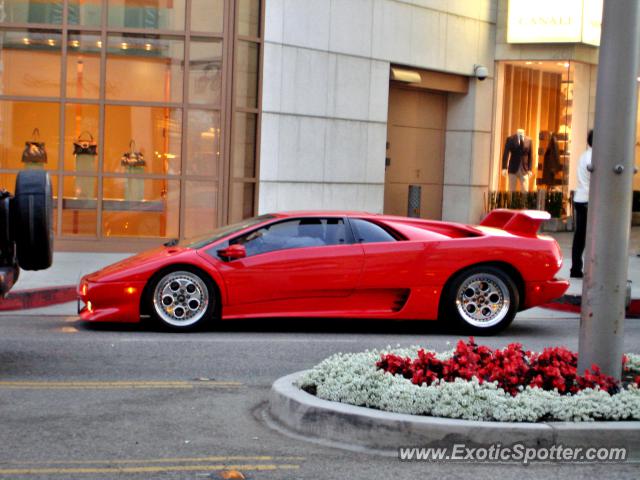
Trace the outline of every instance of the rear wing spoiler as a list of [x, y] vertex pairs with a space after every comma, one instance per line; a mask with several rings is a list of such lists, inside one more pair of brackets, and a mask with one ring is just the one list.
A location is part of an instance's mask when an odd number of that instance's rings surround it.
[[521, 236], [536, 236], [541, 224], [552, 217], [548, 212], [539, 210], [523, 210], [497, 209], [490, 212], [484, 220], [480, 224], [480, 226], [491, 227], [501, 229], [513, 234]]

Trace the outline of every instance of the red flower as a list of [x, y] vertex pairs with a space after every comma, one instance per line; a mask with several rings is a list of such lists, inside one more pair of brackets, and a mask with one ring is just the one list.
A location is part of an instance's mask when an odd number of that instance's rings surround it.
[[[595, 365], [582, 376], [577, 375], [577, 354], [561, 347], [547, 348], [540, 354], [524, 351], [519, 343], [511, 344], [501, 350], [493, 350], [489, 347], [477, 345], [471, 336], [467, 342], [459, 341], [452, 357], [445, 361], [438, 360], [434, 353], [419, 350], [415, 359], [403, 358], [392, 354], [382, 355], [376, 366], [389, 373], [402, 375], [417, 385], [430, 384], [439, 379], [451, 382], [457, 378], [468, 380], [474, 377], [480, 382], [488, 381], [495, 382], [504, 390], [514, 396], [523, 388], [528, 386], [551, 390], [556, 389], [560, 394], [575, 393], [586, 388], [594, 388], [598, 387], [611, 393], [617, 392], [620, 386], [613, 378], [605, 375]], [[635, 383], [640, 386], [640, 376], [635, 379]], [[623, 363], [628, 361], [625, 356]]]

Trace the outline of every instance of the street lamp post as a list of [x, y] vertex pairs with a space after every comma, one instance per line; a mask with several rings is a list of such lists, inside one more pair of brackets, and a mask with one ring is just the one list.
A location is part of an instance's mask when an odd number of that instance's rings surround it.
[[640, 54], [640, 3], [636, 0], [604, 0], [602, 32], [599, 60], [592, 162], [593, 168], [589, 198], [585, 274], [582, 296], [578, 368], [581, 373], [595, 363], [604, 373], [620, 380], [622, 360], [629, 242], [636, 131], [638, 58]]

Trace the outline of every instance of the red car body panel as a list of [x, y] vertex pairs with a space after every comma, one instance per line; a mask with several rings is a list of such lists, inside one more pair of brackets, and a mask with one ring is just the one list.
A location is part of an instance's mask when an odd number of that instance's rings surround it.
[[[492, 212], [479, 227], [451, 223], [353, 212], [328, 212], [322, 211], [281, 213], [197, 249], [178, 246], [162, 247], [139, 254], [84, 277], [78, 287], [79, 300], [85, 305], [80, 311], [81, 319], [90, 321], [138, 322], [145, 288], [156, 273], [166, 268], [184, 265], [198, 268], [212, 279], [219, 291], [222, 319], [273, 317], [340, 317], [406, 319], [436, 319], [445, 283], [458, 272], [474, 265], [492, 263], [509, 270], [521, 289], [521, 310], [543, 304], [562, 295], [569, 285], [568, 281], [554, 278], [562, 264], [562, 253], [554, 239], [536, 233], [540, 222], [546, 218], [534, 212], [501, 210]], [[273, 222], [306, 217], [334, 217], [363, 219], [382, 226], [398, 236], [398, 242], [356, 243], [284, 249], [224, 262], [210, 253], [226, 240]]]

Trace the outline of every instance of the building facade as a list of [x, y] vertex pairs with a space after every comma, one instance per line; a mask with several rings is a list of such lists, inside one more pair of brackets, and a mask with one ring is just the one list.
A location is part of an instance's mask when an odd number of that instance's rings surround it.
[[528, 190], [562, 191], [566, 199], [575, 183], [575, 163], [586, 146], [586, 131], [593, 125], [601, 0], [537, 1], [499, 0], [4, 0], [0, 15], [0, 182], [10, 189], [20, 168], [45, 168], [52, 174], [56, 196], [56, 230], [58, 248], [133, 251], [174, 238], [192, 237], [252, 215], [280, 210], [317, 209], [351, 209], [475, 223], [489, 207], [491, 192], [507, 190], [508, 182], [502, 174], [505, 139], [521, 129], [531, 141], [533, 175], [528, 178]]

